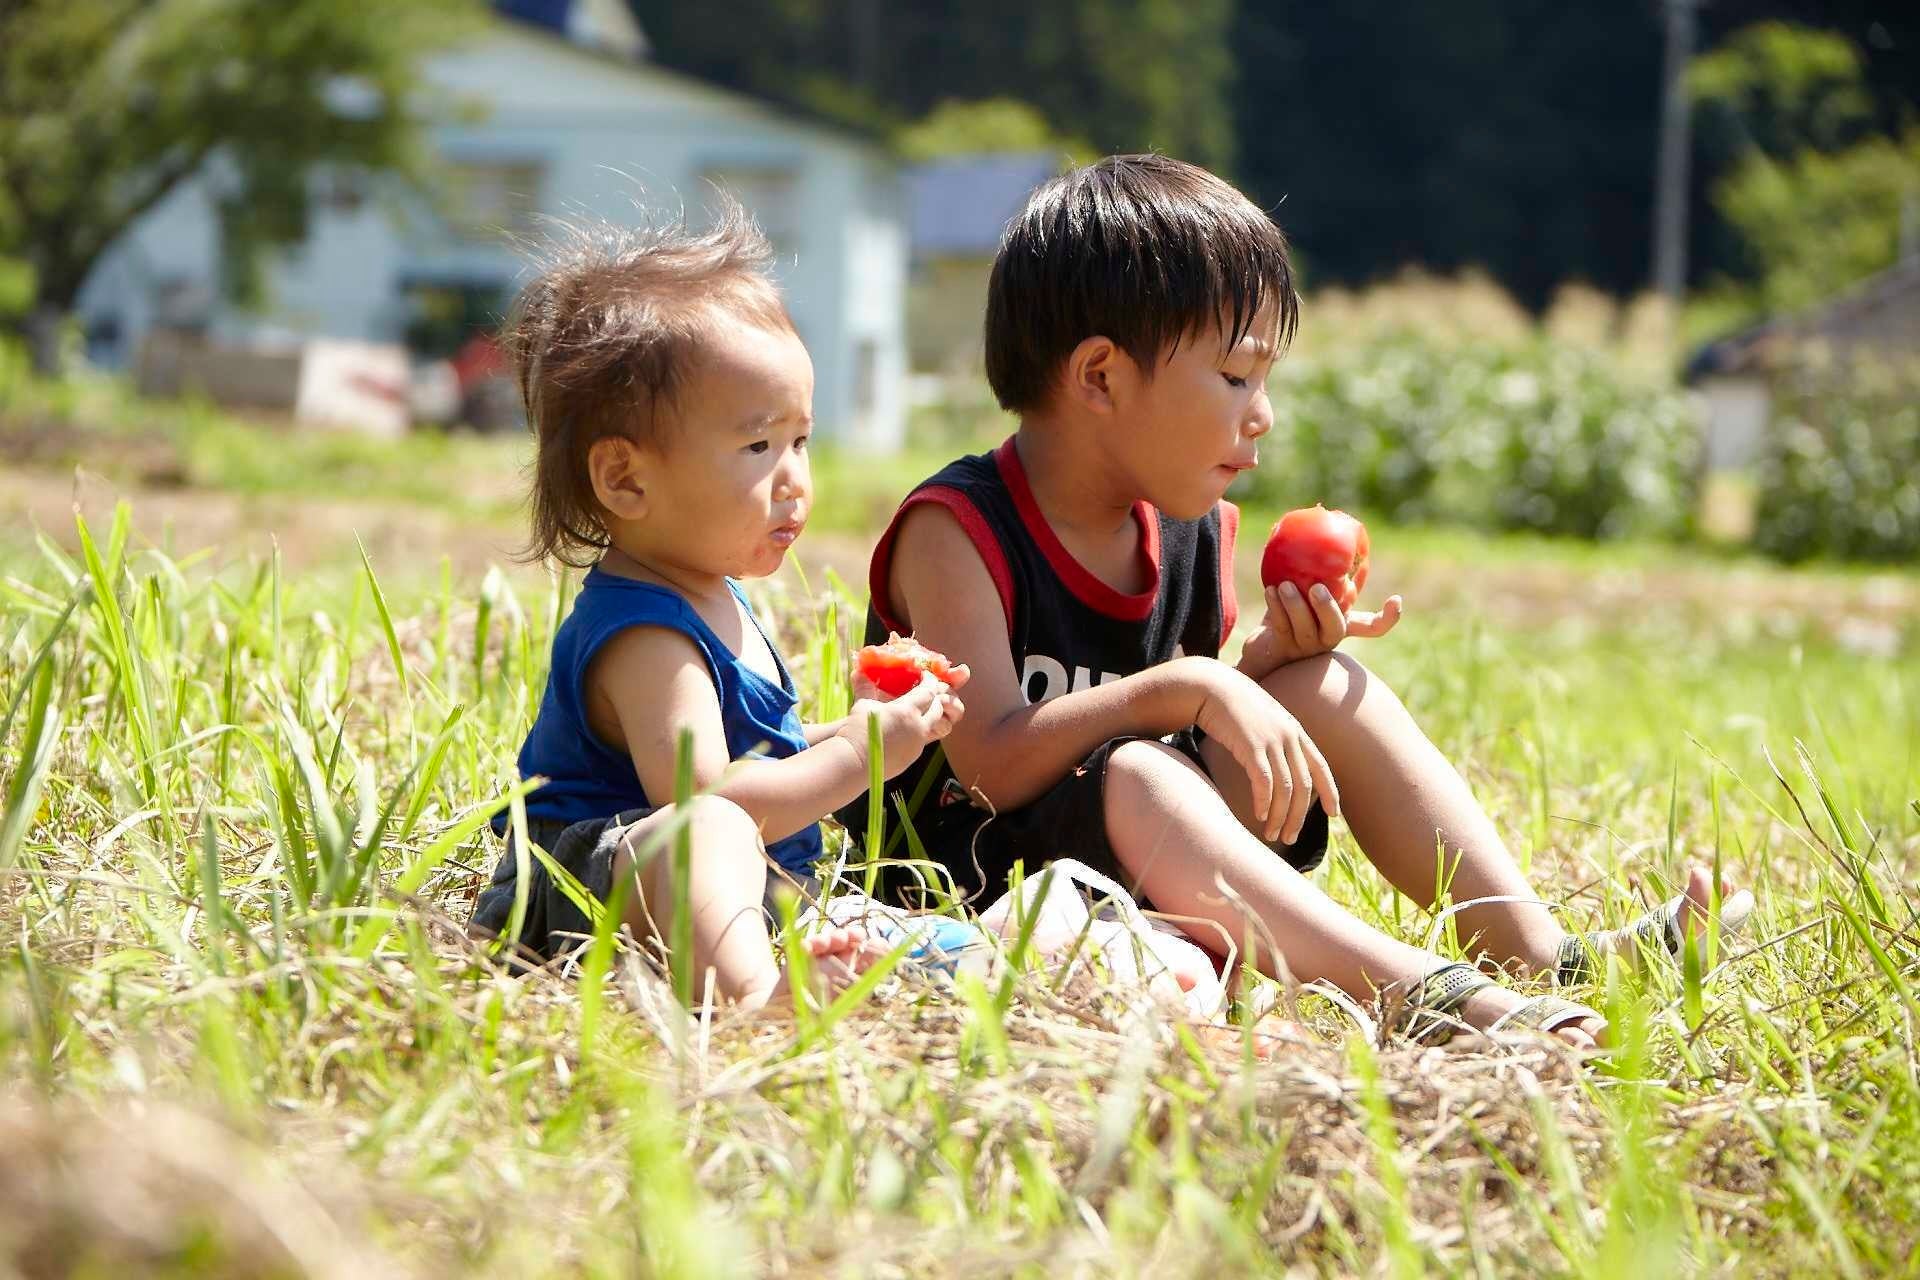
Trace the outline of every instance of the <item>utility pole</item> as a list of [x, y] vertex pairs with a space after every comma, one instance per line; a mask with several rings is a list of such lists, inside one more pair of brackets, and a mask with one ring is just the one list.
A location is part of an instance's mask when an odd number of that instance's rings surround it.
[[1686, 268], [1686, 223], [1690, 152], [1690, 106], [1684, 78], [1696, 41], [1696, 10], [1702, 0], [1663, 0], [1666, 19], [1666, 42], [1654, 229], [1654, 286], [1677, 309], [1684, 292]]

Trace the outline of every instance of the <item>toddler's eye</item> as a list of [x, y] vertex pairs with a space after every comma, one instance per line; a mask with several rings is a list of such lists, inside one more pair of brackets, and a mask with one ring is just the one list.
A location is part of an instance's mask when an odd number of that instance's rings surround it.
[[747, 451], [751, 454], [759, 455], [763, 454], [769, 450], [771, 446], [769, 441], [763, 440], [759, 440], [751, 443], [747, 446]]
[[1248, 385], [1248, 379], [1224, 373], [1221, 375], [1229, 385], [1237, 389], [1243, 388]]
[[796, 438], [795, 445], [796, 450], [804, 451], [810, 438], [809, 435], [804, 434]]

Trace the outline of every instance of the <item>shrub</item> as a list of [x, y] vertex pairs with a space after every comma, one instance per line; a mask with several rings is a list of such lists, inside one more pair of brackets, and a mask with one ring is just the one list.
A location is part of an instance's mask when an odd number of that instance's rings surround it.
[[1690, 528], [1700, 428], [1683, 395], [1632, 379], [1598, 352], [1537, 339], [1515, 345], [1439, 346], [1406, 334], [1376, 341], [1342, 356], [1286, 366], [1275, 384], [1274, 463], [1256, 472], [1247, 496], [1281, 506], [1320, 500], [1389, 518], [1609, 538], [1632, 534], [1672, 536]]
[[1878, 560], [1911, 560], [1920, 556], [1920, 363], [1890, 364], [1867, 359], [1832, 361], [1815, 354], [1795, 364], [1778, 377], [1770, 426], [1757, 477], [1755, 544], [1769, 554], [1789, 562], [1817, 555]]

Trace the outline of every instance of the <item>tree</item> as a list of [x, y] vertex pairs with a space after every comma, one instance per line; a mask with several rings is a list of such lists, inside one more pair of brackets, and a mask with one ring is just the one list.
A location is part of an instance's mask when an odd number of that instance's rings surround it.
[[1688, 80], [1721, 170], [1711, 187], [1714, 206], [1739, 246], [1752, 284], [1722, 281], [1712, 303], [1717, 312], [1746, 319], [1805, 308], [1890, 265], [1898, 258], [1901, 221], [1920, 200], [1920, 129], [1910, 119], [1903, 138], [1883, 135], [1860, 49], [1838, 34], [1768, 21], [1736, 33], [1692, 67]]
[[190, 179], [204, 177], [213, 189], [221, 220], [229, 291], [243, 296], [259, 283], [254, 268], [265, 249], [304, 238], [311, 204], [310, 177], [323, 165], [420, 177], [427, 171], [421, 132], [437, 108], [422, 91], [418, 70], [423, 55], [471, 33], [482, 0], [410, 0], [406, 5], [374, 5], [355, 0], [0, 0], [0, 259], [23, 259], [32, 275], [26, 324], [37, 367], [49, 372], [57, 363], [58, 331], [96, 262], [139, 218]]
[[630, 0], [660, 62], [733, 87], [887, 133], [927, 116], [945, 102], [1020, 101], [1035, 107], [1052, 132], [1110, 151], [1156, 149], [1228, 172], [1236, 154], [1230, 98], [1237, 74], [1232, 48], [1233, 0], [922, 0], [887, 5], [877, 0], [739, 0], [723, 9], [668, 0]]

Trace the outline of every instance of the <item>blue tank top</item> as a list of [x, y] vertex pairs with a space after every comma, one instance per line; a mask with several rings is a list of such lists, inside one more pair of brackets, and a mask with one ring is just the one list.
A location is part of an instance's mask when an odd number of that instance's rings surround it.
[[[625, 629], [641, 625], [672, 628], [691, 639], [706, 661], [718, 697], [729, 758], [787, 758], [806, 747], [790, 674], [735, 583], [727, 584], [775, 658], [782, 681], [777, 685], [743, 663], [680, 595], [670, 589], [606, 573], [596, 566], [589, 571], [568, 615], [555, 634], [549, 675], [541, 706], [518, 757], [521, 777], [541, 775], [550, 781], [527, 798], [528, 817], [570, 822], [610, 817], [621, 812], [671, 802], [647, 797], [627, 752], [610, 748], [592, 731], [586, 714], [584, 678], [594, 656], [609, 639]], [[788, 870], [809, 871], [823, 851], [817, 823], [767, 846], [770, 857]]]

